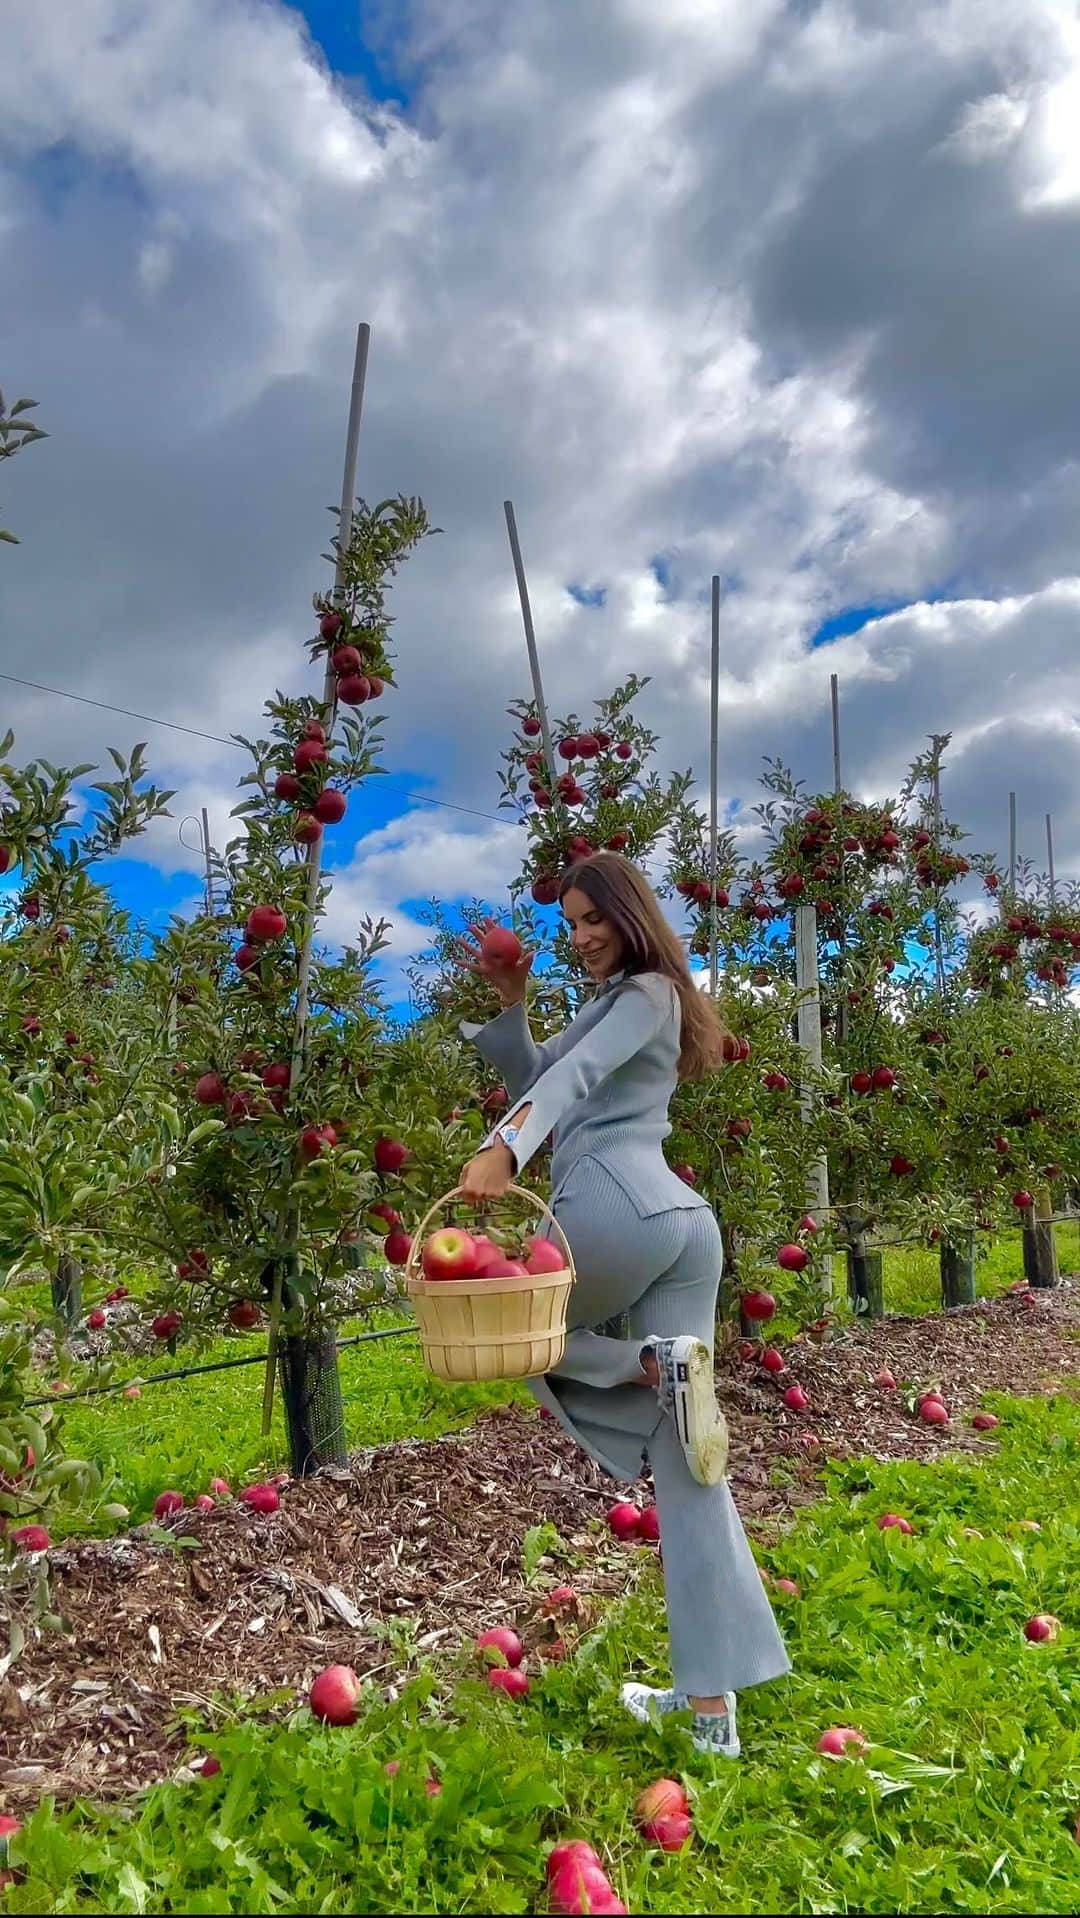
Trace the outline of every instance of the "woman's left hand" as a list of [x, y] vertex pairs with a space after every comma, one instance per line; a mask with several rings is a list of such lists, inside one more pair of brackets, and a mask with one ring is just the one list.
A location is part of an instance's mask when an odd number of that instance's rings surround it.
[[459, 1180], [463, 1198], [470, 1203], [480, 1204], [502, 1198], [513, 1182], [515, 1167], [512, 1152], [501, 1140], [481, 1150], [462, 1170]]

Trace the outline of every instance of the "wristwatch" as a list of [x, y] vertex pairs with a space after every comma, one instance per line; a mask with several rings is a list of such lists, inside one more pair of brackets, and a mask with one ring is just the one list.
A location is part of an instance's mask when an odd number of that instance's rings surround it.
[[510, 1123], [496, 1128], [489, 1143], [493, 1143], [497, 1139], [504, 1143], [510, 1150], [516, 1164], [516, 1154], [514, 1150], [516, 1142], [520, 1135], [521, 1128], [515, 1126]]

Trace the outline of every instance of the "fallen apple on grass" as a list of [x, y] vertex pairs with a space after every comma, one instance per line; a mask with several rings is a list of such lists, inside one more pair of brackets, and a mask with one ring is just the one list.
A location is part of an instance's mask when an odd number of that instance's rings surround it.
[[801, 1596], [801, 1590], [797, 1582], [785, 1577], [773, 1579], [773, 1589], [789, 1596], [797, 1597]]
[[847, 1756], [849, 1749], [857, 1756], [867, 1749], [867, 1740], [861, 1731], [853, 1727], [834, 1727], [825, 1731], [818, 1740], [816, 1749], [821, 1754], [837, 1760]]
[[253, 1510], [264, 1515], [272, 1514], [279, 1509], [280, 1499], [275, 1485], [267, 1483], [257, 1483], [244, 1488], [238, 1495], [239, 1500]]
[[897, 1381], [892, 1371], [887, 1367], [882, 1367], [874, 1377], [873, 1382], [878, 1388], [885, 1390], [895, 1390], [897, 1386]]
[[922, 1421], [933, 1426], [942, 1427], [949, 1424], [949, 1414], [947, 1408], [940, 1399], [932, 1398], [924, 1398], [920, 1404], [918, 1410]]
[[651, 1543], [659, 1543], [660, 1537], [660, 1529], [658, 1509], [654, 1503], [641, 1511], [639, 1525], [639, 1534], [642, 1540]]
[[980, 1431], [988, 1431], [997, 1428], [1001, 1422], [996, 1416], [988, 1412], [979, 1412], [973, 1415], [971, 1422], [974, 1429]]
[[161, 1518], [170, 1516], [182, 1510], [185, 1504], [184, 1496], [175, 1490], [164, 1490], [156, 1497], [153, 1508], [154, 1517]]
[[507, 1667], [516, 1668], [521, 1665], [524, 1654], [522, 1643], [517, 1633], [506, 1627], [495, 1627], [479, 1634], [475, 1641], [476, 1649], [487, 1664], [497, 1667], [500, 1661]]
[[209, 1493], [200, 1493], [195, 1498], [193, 1502], [193, 1506], [195, 1510], [204, 1511], [215, 1509], [216, 1505], [216, 1501]]
[[313, 1715], [322, 1722], [334, 1726], [343, 1726], [353, 1724], [357, 1718], [362, 1688], [361, 1680], [352, 1668], [342, 1665], [333, 1665], [323, 1670], [314, 1680], [309, 1693], [309, 1706]]
[[913, 1535], [914, 1529], [910, 1522], [903, 1516], [892, 1513], [887, 1513], [879, 1516], [877, 1523], [880, 1531], [895, 1529], [906, 1535]]
[[642, 1836], [648, 1842], [657, 1846], [666, 1853], [677, 1853], [682, 1851], [690, 1840], [693, 1830], [692, 1821], [688, 1813], [673, 1813], [650, 1821], [642, 1827]]
[[1024, 1634], [1028, 1641], [1034, 1643], [1052, 1642], [1058, 1636], [1061, 1622], [1054, 1614], [1038, 1614], [1028, 1619], [1024, 1627]]
[[490, 1688], [504, 1692], [510, 1697], [515, 1698], [527, 1695], [530, 1689], [528, 1677], [522, 1669], [506, 1666], [497, 1666], [489, 1669], [487, 1673], [487, 1681]]
[[783, 1395], [783, 1402], [790, 1410], [801, 1411], [807, 1409], [810, 1402], [808, 1396], [800, 1385], [794, 1384], [786, 1389]]
[[18, 1551], [28, 1554], [50, 1550], [50, 1537], [46, 1528], [39, 1524], [28, 1524], [15, 1528], [9, 1535], [12, 1543]]
[[627, 1501], [620, 1501], [611, 1507], [607, 1514], [607, 1522], [610, 1530], [617, 1539], [624, 1542], [639, 1538], [641, 1534], [641, 1513], [638, 1507]]

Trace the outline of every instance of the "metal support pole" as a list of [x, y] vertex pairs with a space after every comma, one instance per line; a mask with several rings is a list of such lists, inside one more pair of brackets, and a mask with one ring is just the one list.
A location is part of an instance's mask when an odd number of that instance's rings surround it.
[[505, 500], [504, 510], [518, 590], [529, 661], [534, 698], [541, 727], [543, 750], [553, 793], [558, 775], [544, 694], [528, 589], [513, 505], [510, 500]]
[[834, 783], [834, 792], [839, 794], [842, 786], [840, 745], [838, 677], [835, 673], [830, 675], [830, 687], [832, 722]]
[[718, 745], [720, 576], [714, 575], [712, 579], [711, 618], [711, 693], [710, 716], [710, 889], [711, 893], [709, 955], [710, 996], [715, 1005], [718, 986], [718, 911], [716, 895], [718, 884]]
[[1015, 895], [1017, 873], [1017, 826], [1016, 793], [1010, 790], [1009, 797], [1009, 894]]

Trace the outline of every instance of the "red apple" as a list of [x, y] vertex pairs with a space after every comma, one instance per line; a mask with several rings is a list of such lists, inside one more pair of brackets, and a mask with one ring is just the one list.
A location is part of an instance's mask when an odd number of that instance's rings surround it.
[[210, 1478], [209, 1486], [210, 1492], [217, 1496], [226, 1498], [231, 1497], [231, 1490], [228, 1482], [219, 1476]]
[[490, 929], [483, 934], [481, 941], [481, 951], [485, 961], [497, 968], [508, 968], [516, 965], [522, 956], [522, 946], [519, 937], [511, 928], [499, 925]]
[[306, 1160], [313, 1160], [337, 1145], [337, 1133], [331, 1125], [325, 1124], [320, 1126], [305, 1127], [300, 1136], [300, 1153]]
[[269, 1089], [288, 1090], [291, 1080], [291, 1066], [285, 1062], [275, 1062], [266, 1066], [261, 1075], [263, 1085]]
[[269, 1483], [257, 1483], [244, 1488], [238, 1495], [240, 1501], [259, 1514], [268, 1515], [278, 1510], [280, 1502], [276, 1486]]
[[857, 1755], [867, 1748], [867, 1741], [863, 1733], [856, 1728], [850, 1727], [834, 1727], [824, 1732], [818, 1740], [817, 1752], [835, 1759], [846, 1756], [849, 1746]]
[[498, 1251], [495, 1256], [482, 1262], [471, 1276], [477, 1279], [490, 1279], [528, 1276], [525, 1265], [521, 1261], [509, 1258]]
[[285, 914], [278, 908], [268, 904], [257, 905], [249, 914], [245, 928], [246, 935], [249, 941], [256, 944], [277, 940], [285, 933], [288, 921]]
[[544, 1602], [543, 1609], [546, 1616], [564, 1608], [577, 1606], [577, 1596], [573, 1587], [563, 1584], [553, 1588]]
[[852, 1075], [850, 1081], [851, 1089], [858, 1094], [865, 1095], [873, 1092], [873, 1076], [869, 1073], [862, 1070]]
[[361, 1680], [353, 1669], [344, 1665], [333, 1665], [320, 1672], [311, 1686], [308, 1702], [312, 1715], [324, 1723], [335, 1726], [346, 1726], [356, 1722], [362, 1690]]
[[802, 1596], [798, 1583], [786, 1577], [778, 1577], [773, 1582], [773, 1589], [786, 1595], [797, 1597]]
[[576, 736], [568, 735], [559, 741], [558, 746], [559, 755], [569, 762], [574, 760], [578, 755], [578, 741]]
[[48, 1550], [50, 1546], [50, 1539], [47, 1529], [39, 1524], [28, 1524], [15, 1528], [10, 1534], [11, 1541], [18, 1551], [26, 1553], [35, 1553]]
[[321, 740], [301, 739], [295, 748], [293, 754], [293, 763], [295, 771], [301, 775], [309, 771], [314, 765], [325, 762], [329, 756], [326, 744]]
[[809, 1254], [803, 1247], [795, 1243], [789, 1243], [782, 1246], [777, 1253], [777, 1263], [783, 1270], [796, 1273], [802, 1272], [809, 1262]]
[[399, 1171], [408, 1157], [408, 1150], [402, 1142], [386, 1137], [381, 1137], [376, 1140], [373, 1153], [376, 1170], [385, 1175]]
[[873, 1383], [881, 1389], [895, 1390], [897, 1383], [895, 1376], [888, 1367], [882, 1367], [874, 1378]]
[[973, 1428], [979, 1431], [987, 1431], [997, 1428], [1000, 1422], [996, 1416], [988, 1412], [978, 1412], [973, 1416], [971, 1421]]
[[342, 614], [337, 610], [329, 610], [321, 616], [319, 628], [320, 636], [328, 642], [334, 639], [341, 629], [344, 622]]
[[607, 1513], [607, 1522], [611, 1531], [615, 1537], [625, 1542], [640, 1537], [641, 1515], [638, 1507], [627, 1501], [621, 1501], [612, 1506]]
[[205, 1511], [214, 1509], [216, 1504], [215, 1499], [209, 1494], [205, 1493], [201, 1493], [195, 1497], [193, 1504], [194, 1510]]
[[913, 1163], [902, 1154], [896, 1154], [890, 1159], [889, 1166], [890, 1172], [895, 1176], [900, 1177], [907, 1176], [915, 1170]]
[[658, 1543], [660, 1538], [659, 1516], [657, 1506], [653, 1504], [643, 1509], [640, 1515], [639, 1530], [640, 1537], [646, 1542]]
[[371, 698], [371, 685], [369, 680], [363, 673], [350, 673], [339, 678], [337, 684], [337, 696], [343, 703], [353, 706], [364, 703]]
[[882, 1065], [875, 1068], [871, 1076], [874, 1087], [879, 1090], [889, 1089], [896, 1085], [896, 1073], [887, 1065]]
[[1052, 1614], [1038, 1614], [1029, 1619], [1024, 1626], [1025, 1637], [1031, 1642], [1036, 1643], [1051, 1642], [1056, 1638], [1060, 1629], [1060, 1620]]
[[527, 1695], [530, 1689], [528, 1677], [522, 1670], [509, 1667], [492, 1667], [487, 1674], [487, 1682], [491, 1688], [505, 1692], [509, 1696], [515, 1698]]
[[783, 1395], [783, 1400], [786, 1406], [793, 1410], [799, 1411], [807, 1409], [809, 1405], [809, 1400], [803, 1388], [799, 1384], [794, 1384], [786, 1389]]
[[587, 1865], [597, 1869], [602, 1869], [598, 1855], [586, 1841], [569, 1841], [554, 1846], [546, 1861], [546, 1876], [549, 1883], [569, 1865]]
[[455, 1227], [443, 1227], [429, 1234], [423, 1245], [421, 1260], [424, 1277], [429, 1280], [448, 1280], [469, 1278], [475, 1273], [478, 1261], [475, 1241], [467, 1232]]
[[141, 1389], [137, 1384], [132, 1384], [124, 1388], [123, 1396], [128, 1399], [137, 1399], [141, 1398]]
[[659, 1817], [642, 1826], [642, 1835], [647, 1842], [655, 1844], [668, 1854], [682, 1851], [692, 1835], [692, 1821], [687, 1813], [677, 1813]]
[[914, 1529], [910, 1522], [903, 1516], [892, 1513], [887, 1513], [880, 1516], [877, 1522], [879, 1530], [898, 1529], [903, 1535], [913, 1535]]
[[319, 820], [310, 812], [302, 811], [298, 816], [293, 832], [293, 838], [298, 844], [311, 845], [316, 843], [321, 839], [323, 829]]
[[182, 1315], [174, 1310], [153, 1318], [151, 1329], [154, 1337], [164, 1341], [172, 1338], [179, 1329], [182, 1322]]
[[811, 1215], [807, 1214], [802, 1217], [797, 1228], [800, 1233], [806, 1233], [813, 1234], [818, 1232], [820, 1228], [816, 1220]]
[[319, 795], [315, 801], [312, 809], [315, 819], [325, 825], [331, 825], [340, 822], [347, 810], [347, 799], [345, 794], [338, 789], [326, 788]]
[[102, 1308], [94, 1308], [87, 1317], [87, 1327], [92, 1330], [100, 1330], [107, 1324], [107, 1316]]
[[154, 1516], [160, 1518], [168, 1517], [183, 1509], [185, 1502], [183, 1495], [174, 1490], [165, 1490], [158, 1494], [153, 1507]]
[[340, 677], [361, 673], [363, 666], [362, 656], [357, 648], [349, 643], [335, 648], [331, 661], [334, 672]]
[[228, 1309], [228, 1317], [234, 1328], [245, 1331], [253, 1329], [261, 1320], [262, 1314], [260, 1307], [253, 1301], [244, 1299], [233, 1303]]
[[937, 1398], [928, 1398], [923, 1400], [919, 1407], [919, 1415], [923, 1422], [937, 1426], [943, 1426], [949, 1424], [949, 1416], [946, 1406]]
[[761, 1356], [761, 1363], [764, 1369], [775, 1375], [785, 1371], [785, 1362], [781, 1354], [776, 1348], [766, 1347]]
[[554, 1241], [547, 1238], [538, 1236], [530, 1239], [528, 1249], [528, 1256], [525, 1263], [527, 1273], [537, 1276], [566, 1270], [566, 1255]]
[[[500, 1660], [508, 1667], [516, 1668], [521, 1665], [524, 1654], [523, 1646], [517, 1633], [507, 1627], [496, 1627], [487, 1630], [478, 1635], [475, 1641], [476, 1648], [487, 1664], [498, 1664]], [[489, 1652], [497, 1655], [494, 1659], [484, 1656]]]
[[787, 1091], [790, 1086], [790, 1081], [784, 1073], [777, 1071], [771, 1071], [764, 1076], [763, 1083], [766, 1089], [773, 1091]]
[[1025, 1189], [1014, 1193], [1012, 1200], [1013, 1205], [1018, 1209], [1022, 1210], [1033, 1206], [1034, 1202], [1032, 1194]]
[[198, 1079], [194, 1088], [194, 1095], [196, 1102], [208, 1106], [224, 1104], [226, 1093], [225, 1083], [217, 1072], [207, 1072]]
[[635, 1802], [634, 1814], [635, 1820], [640, 1826], [658, 1818], [688, 1813], [689, 1803], [685, 1790], [680, 1782], [672, 1778], [662, 1777], [646, 1788], [639, 1794]]
[[410, 1235], [399, 1228], [394, 1228], [384, 1240], [384, 1255], [389, 1265], [404, 1266], [410, 1257], [412, 1242]]
[[741, 1309], [747, 1319], [757, 1322], [764, 1322], [773, 1317], [776, 1311], [776, 1301], [772, 1294], [759, 1288], [743, 1294], [740, 1301]]
[[691, 1187], [695, 1187], [697, 1183], [697, 1173], [693, 1167], [685, 1163], [679, 1163], [672, 1168], [676, 1175], [682, 1182]]

